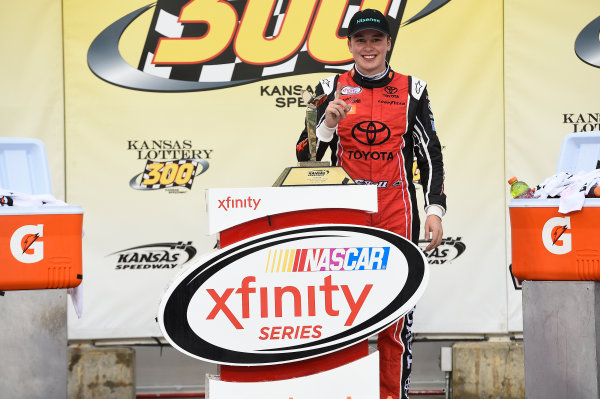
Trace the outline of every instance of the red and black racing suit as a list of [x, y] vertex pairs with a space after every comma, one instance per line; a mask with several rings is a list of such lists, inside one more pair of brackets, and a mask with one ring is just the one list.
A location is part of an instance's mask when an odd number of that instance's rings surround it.
[[[378, 186], [378, 213], [370, 215], [370, 225], [392, 231], [418, 244], [420, 226], [415, 187], [413, 183], [413, 165], [415, 158], [420, 172], [420, 181], [423, 188], [426, 208], [431, 205], [439, 206], [445, 213], [444, 175], [441, 148], [436, 132], [425, 83], [415, 77], [402, 75], [391, 70], [383, 77], [377, 80], [367, 79], [354, 70], [321, 80], [315, 90], [315, 95], [327, 94], [327, 100], [317, 108], [317, 124], [323, 123], [328, 103], [334, 99], [338, 81], [341, 86], [341, 99], [353, 107], [340, 123], [330, 143], [319, 141], [317, 147], [317, 159], [321, 160], [327, 148], [331, 148], [332, 165], [342, 166], [357, 184], [373, 184]], [[409, 378], [412, 360], [411, 341], [412, 310], [397, 322], [378, 334], [378, 347], [380, 354], [380, 399], [408, 398]], [[296, 148], [298, 161], [310, 160], [306, 127], [300, 137]]]

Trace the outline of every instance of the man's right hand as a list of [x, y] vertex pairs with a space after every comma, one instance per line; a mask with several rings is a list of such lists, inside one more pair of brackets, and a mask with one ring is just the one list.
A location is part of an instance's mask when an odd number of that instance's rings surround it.
[[345, 118], [347, 113], [353, 108], [344, 102], [340, 97], [341, 91], [341, 85], [338, 83], [336, 90], [335, 96], [334, 100], [329, 103], [325, 111], [325, 119], [324, 123], [328, 128], [332, 128], [336, 127], [339, 122]]

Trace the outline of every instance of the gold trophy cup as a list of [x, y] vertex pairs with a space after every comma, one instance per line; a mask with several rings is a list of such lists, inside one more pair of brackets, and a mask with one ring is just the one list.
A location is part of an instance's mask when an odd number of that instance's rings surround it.
[[310, 160], [306, 161], [298, 162], [298, 166], [285, 168], [276, 181], [273, 186], [294, 186], [317, 185], [325, 185], [356, 184], [343, 168], [339, 166], [330, 166], [330, 162], [326, 161], [317, 161], [316, 157], [317, 153], [317, 138], [316, 134], [317, 116], [317, 107], [326, 99], [326, 93], [316, 97], [305, 90], [302, 94], [304, 100], [307, 104], [306, 116], [305, 120], [309, 146]]

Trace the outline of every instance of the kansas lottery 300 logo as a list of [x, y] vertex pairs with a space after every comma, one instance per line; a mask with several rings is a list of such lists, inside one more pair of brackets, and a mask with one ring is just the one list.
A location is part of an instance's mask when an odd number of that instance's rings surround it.
[[187, 139], [181, 140], [155, 139], [153, 140], [128, 140], [127, 149], [134, 152], [138, 159], [146, 161], [142, 172], [132, 177], [129, 184], [132, 189], [139, 190], [160, 190], [164, 189], [171, 193], [181, 193], [191, 190], [195, 177], [207, 171], [209, 167], [208, 161], [213, 153], [213, 149], [201, 149], [193, 148], [192, 141]]
[[[352, 15], [361, 8], [373, 8], [382, 10], [390, 22], [391, 35], [394, 42], [401, 26], [414, 22], [430, 14], [451, 0], [432, 0], [420, 11], [411, 18], [402, 23], [403, 14], [408, 0], [355, 0], [343, 1], [305, 0], [160, 0], [133, 11], [106, 27], [90, 45], [87, 58], [89, 67], [94, 74], [109, 83], [129, 89], [159, 92], [184, 92], [216, 89], [240, 85], [277, 77], [329, 71], [346, 71], [353, 63], [346, 42], [347, 26]], [[156, 5], [139, 63], [137, 67], [128, 64], [119, 52], [119, 42], [128, 26]]]

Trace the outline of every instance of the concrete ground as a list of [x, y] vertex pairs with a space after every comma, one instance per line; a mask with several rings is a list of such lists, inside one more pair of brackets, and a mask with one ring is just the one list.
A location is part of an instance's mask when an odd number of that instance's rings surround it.
[[[512, 337], [503, 336], [468, 340], [446, 341], [417, 338], [413, 343], [413, 370], [411, 378], [411, 399], [432, 398], [445, 398], [446, 372], [441, 369], [442, 362], [452, 372], [448, 376], [452, 383], [452, 397], [464, 399], [521, 399], [525, 397], [524, 378], [523, 341]], [[149, 398], [161, 394], [175, 393], [184, 394], [205, 392], [205, 378], [207, 374], [218, 374], [217, 366], [187, 356], [167, 345], [151, 344], [147, 341], [135, 345], [131, 342], [118, 345], [113, 342], [109, 346], [84, 344], [72, 345], [69, 351], [72, 370], [69, 374], [69, 390], [88, 391], [91, 385], [97, 388], [123, 391], [122, 398], [130, 399], [134, 393], [140, 398]], [[94, 370], [94, 364], [112, 364], [120, 377], [110, 377], [103, 370]], [[129, 361], [117, 350], [125, 350], [135, 355]], [[106, 358], [104, 363], [92, 358], [97, 357]], [[370, 342], [373, 348], [377, 344]], [[129, 397], [125, 390], [130, 390]], [[87, 366], [86, 360], [92, 362]]]
[[[198, 392], [204, 392], [204, 376], [208, 373], [213, 374], [217, 373], [217, 367], [187, 356], [168, 346], [136, 346], [136, 393]], [[440, 347], [445, 346], [452, 346], [452, 341], [417, 341], [413, 343], [414, 365], [411, 381], [411, 390], [419, 391], [430, 390], [443, 390], [445, 386], [445, 373], [440, 370]], [[410, 396], [418, 399], [439, 399], [445, 396], [418, 395]]]

